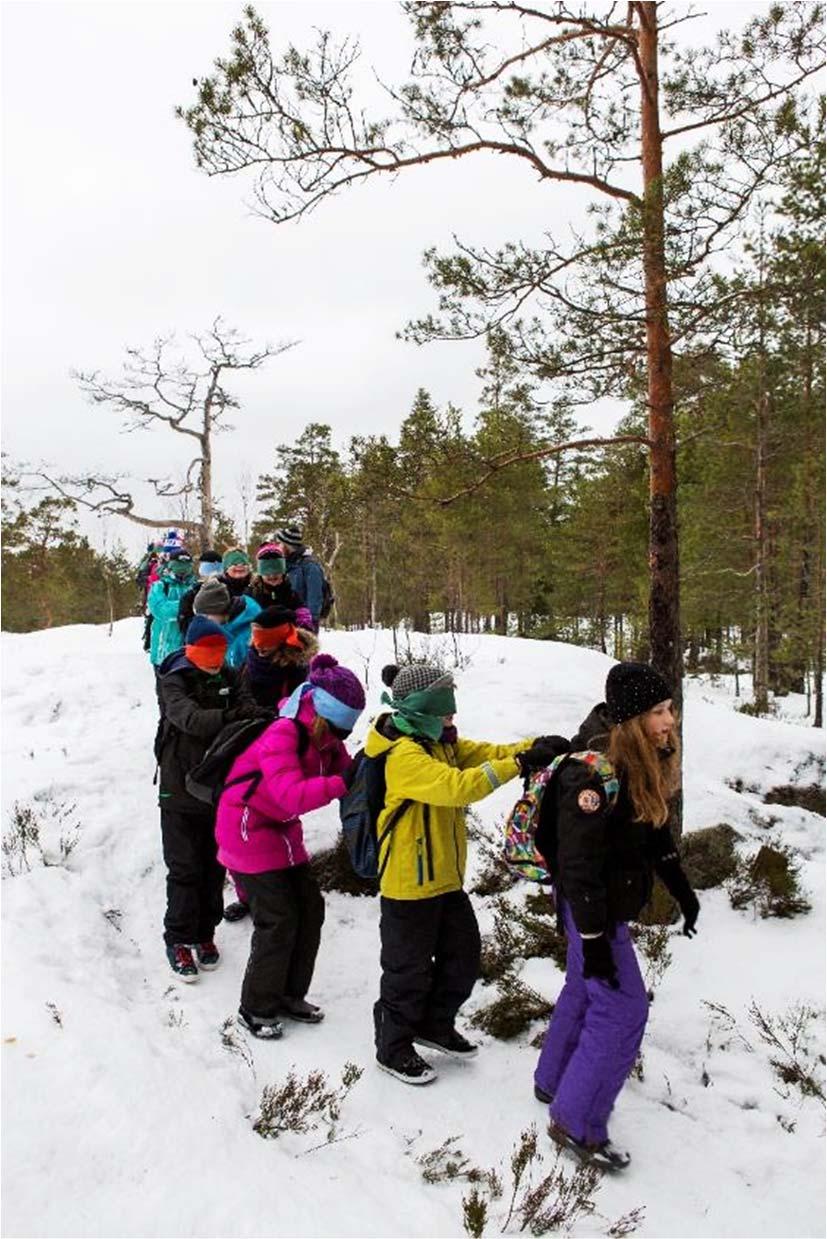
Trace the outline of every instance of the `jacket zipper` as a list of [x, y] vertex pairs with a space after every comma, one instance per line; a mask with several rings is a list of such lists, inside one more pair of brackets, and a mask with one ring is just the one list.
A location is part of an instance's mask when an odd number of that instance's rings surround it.
[[417, 868], [417, 883], [420, 888], [423, 884], [423, 857], [422, 853], [423, 847], [423, 842], [421, 837], [417, 839], [417, 856], [416, 860]]
[[455, 855], [457, 876], [461, 886], [464, 881], [460, 866], [460, 859], [458, 839], [457, 828], [458, 823], [457, 812], [465, 812], [462, 810], [455, 810], [454, 821], [453, 834], [455, 849]]
[[426, 803], [424, 806], [424, 830], [425, 852], [428, 882], [434, 882], [434, 870], [431, 833], [430, 812], [430, 805]]
[[249, 841], [247, 826], [249, 815], [249, 807], [245, 806], [243, 810], [240, 824], [242, 841], [246, 842]]

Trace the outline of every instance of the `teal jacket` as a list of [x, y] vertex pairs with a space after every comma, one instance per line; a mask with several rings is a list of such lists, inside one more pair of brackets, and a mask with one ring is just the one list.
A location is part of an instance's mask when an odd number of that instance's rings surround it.
[[228, 647], [225, 659], [225, 665], [231, 668], [240, 667], [245, 661], [250, 644], [251, 626], [252, 622], [262, 609], [257, 602], [246, 594], [242, 594], [233, 602], [233, 610], [237, 602], [243, 604], [241, 609], [221, 627], [228, 640]]
[[160, 665], [168, 655], [183, 647], [184, 641], [178, 623], [178, 611], [181, 598], [192, 588], [192, 578], [179, 579], [167, 573], [152, 585], [147, 596], [147, 607], [152, 619], [149, 656], [152, 664], [156, 666]]

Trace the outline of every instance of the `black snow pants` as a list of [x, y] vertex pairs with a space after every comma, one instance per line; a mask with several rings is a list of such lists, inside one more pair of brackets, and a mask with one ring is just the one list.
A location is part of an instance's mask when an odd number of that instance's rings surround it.
[[223, 915], [223, 889], [225, 870], [218, 862], [214, 826], [214, 811], [188, 812], [170, 808], [161, 808], [161, 821], [163, 854], [167, 869], [167, 906], [164, 921], [164, 939], [167, 945], [205, 943], [211, 941]]
[[232, 872], [234, 882], [240, 883], [251, 911], [253, 928], [249, 957], [241, 990], [241, 1007], [250, 1015], [265, 1020], [278, 1015], [283, 997], [303, 999], [311, 984], [325, 913], [324, 898], [308, 863], [281, 870], [274, 870], [253, 874]]
[[452, 1031], [458, 1010], [471, 993], [479, 972], [481, 942], [476, 917], [468, 895], [463, 891], [455, 891], [422, 900], [398, 900], [381, 897], [380, 935], [381, 939], [381, 969], [380, 996], [374, 1007], [375, 1038], [377, 1058], [387, 1064], [411, 1049], [413, 1035], [441, 1037]]

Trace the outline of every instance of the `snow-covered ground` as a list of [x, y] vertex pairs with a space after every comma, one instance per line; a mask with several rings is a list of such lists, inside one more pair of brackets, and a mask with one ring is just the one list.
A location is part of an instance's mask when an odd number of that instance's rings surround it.
[[[483, 1048], [475, 1063], [436, 1062], [440, 1079], [426, 1089], [410, 1089], [374, 1069], [371, 1010], [378, 983], [378, 901], [331, 894], [312, 997], [324, 1005], [328, 1018], [318, 1027], [287, 1026], [281, 1043], [250, 1042], [225, 1023], [235, 1012], [250, 930], [249, 921], [219, 928], [222, 966], [187, 988], [174, 982], [160, 941], [164, 886], [151, 748], [157, 717], [152, 673], [140, 648], [141, 620], [125, 620], [113, 628], [73, 627], [26, 635], [4, 635], [3, 828], [9, 830], [14, 802], [34, 811], [49, 860], [58, 858], [61, 834], [70, 851], [65, 863], [46, 866], [30, 851], [31, 870], [3, 881], [3, 1235], [8, 1236], [462, 1236], [465, 1181], [428, 1185], [416, 1161], [453, 1135], [474, 1165], [504, 1170], [520, 1132], [535, 1123], [548, 1170], [543, 1108], [531, 1096], [537, 1027], [509, 1044], [475, 1033]], [[824, 819], [801, 809], [762, 805], [762, 794], [774, 784], [821, 781], [824, 734], [787, 720], [757, 720], [735, 711], [727, 689], [702, 680], [689, 682], [685, 712], [687, 829], [728, 821], [743, 834], [745, 851], [767, 838], [766, 821], [800, 856], [812, 912], [785, 922], [732, 911], [724, 890], [701, 892], [700, 934], [691, 942], [674, 933], [671, 964], [658, 988], [644, 1045], [644, 1078], [628, 1081], [614, 1114], [613, 1137], [632, 1151], [632, 1168], [599, 1184], [595, 1213], [575, 1223], [575, 1235], [604, 1235], [619, 1216], [645, 1209], [637, 1234], [648, 1236], [823, 1236], [825, 1114], [821, 1102], [782, 1085], [747, 1013], [752, 1000], [773, 1019], [800, 1002], [816, 1009], [808, 1060], [822, 1076], [825, 940]], [[584, 648], [487, 636], [457, 638], [460, 727], [465, 735], [506, 741], [530, 734], [573, 731], [601, 690], [610, 659]], [[326, 1142], [326, 1127], [265, 1141], [251, 1128], [263, 1087], [320, 1068], [335, 1086], [347, 1061], [365, 1069], [343, 1105], [334, 1140]], [[368, 680], [369, 714], [379, 705], [381, 666], [393, 657], [389, 632], [324, 633], [323, 646]], [[550, 959], [525, 964], [524, 979], [551, 1000], [563, 979]], [[338, 814], [331, 807], [307, 818], [306, 835], [316, 849], [334, 840]], [[516, 782], [476, 807], [491, 835], [517, 794]], [[466, 1009], [468, 1015], [495, 995], [480, 983]], [[475, 899], [484, 932], [492, 923], [491, 900]], [[504, 1207], [495, 1205], [485, 1234], [499, 1234]], [[436, 637], [433, 651], [453, 656], [454, 642]], [[713, 1014], [707, 1002], [725, 1007], [736, 1023]], [[367, 726], [367, 713], [352, 740], [357, 745]]]

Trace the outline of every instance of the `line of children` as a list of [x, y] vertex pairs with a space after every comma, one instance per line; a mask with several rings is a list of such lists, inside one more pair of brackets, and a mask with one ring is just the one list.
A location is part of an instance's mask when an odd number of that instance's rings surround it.
[[[345, 795], [352, 760], [344, 743], [366, 703], [357, 677], [328, 655], [319, 655], [315, 634], [296, 625], [296, 611], [274, 604], [254, 614], [240, 674], [228, 666], [228, 633], [202, 612], [187, 629], [185, 648], [161, 655], [173, 610], [168, 594], [180, 593], [192, 570], [186, 552], [171, 552], [152, 603], [159, 626], [155, 652], [162, 717], [158, 743], [162, 837], [168, 873], [164, 935], [170, 967], [186, 981], [219, 963], [213, 934], [222, 914], [224, 865], [241, 887], [241, 903], [254, 917], [250, 954], [242, 986], [239, 1020], [255, 1037], [281, 1037], [281, 1016], [312, 1024], [324, 1018], [319, 1007], [307, 1001], [324, 921], [324, 901], [309, 865], [300, 815]], [[649, 1005], [627, 925], [648, 901], [655, 871], [681, 905], [686, 936], [694, 935], [699, 908], [666, 823], [679, 766], [669, 686], [646, 664], [620, 663], [607, 676], [605, 704], [595, 707], [573, 740], [543, 802], [537, 846], [554, 872], [558, 911], [568, 939], [567, 972], [535, 1073], [535, 1094], [550, 1106], [551, 1139], [608, 1170], [623, 1169], [630, 1159], [608, 1139], [607, 1120], [639, 1049]], [[464, 808], [513, 778], [547, 765], [561, 752], [560, 736], [501, 745], [459, 739], [455, 725], [456, 702], [453, 678], [439, 667], [419, 664], [384, 670], [386, 711], [375, 720], [366, 739], [366, 755], [385, 757], [386, 800], [379, 822], [381, 981], [373, 1016], [378, 1067], [408, 1084], [428, 1084], [436, 1075], [414, 1046], [469, 1060], [478, 1050], [456, 1027], [456, 1017], [479, 974], [480, 936], [473, 908], [463, 886], [467, 844]], [[188, 795], [183, 778], [228, 720], [272, 715], [281, 714], [234, 762], [215, 815]], [[606, 753], [618, 779], [618, 799], [608, 802], [604, 783], [582, 754], [596, 748]], [[225, 583], [213, 578], [196, 595], [196, 612], [206, 611], [211, 590], [231, 600]], [[240, 581], [248, 564], [225, 556], [225, 567]]]

